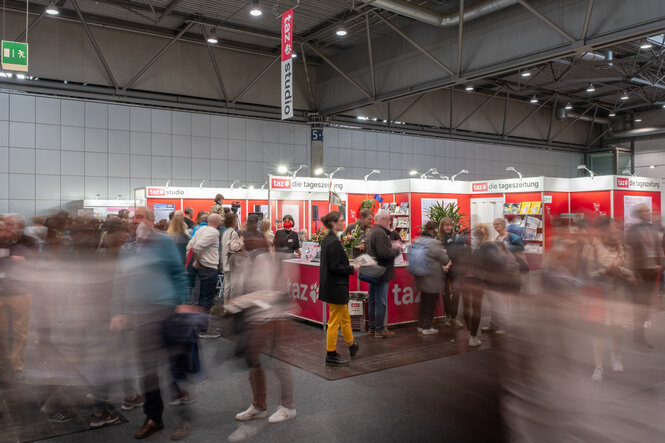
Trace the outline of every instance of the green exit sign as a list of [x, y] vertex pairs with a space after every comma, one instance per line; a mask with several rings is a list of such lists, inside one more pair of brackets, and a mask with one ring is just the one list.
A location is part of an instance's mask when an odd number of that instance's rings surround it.
[[28, 43], [23, 43], [6, 41], [2, 40], [2, 69], [6, 70], [21, 71], [28, 72]]

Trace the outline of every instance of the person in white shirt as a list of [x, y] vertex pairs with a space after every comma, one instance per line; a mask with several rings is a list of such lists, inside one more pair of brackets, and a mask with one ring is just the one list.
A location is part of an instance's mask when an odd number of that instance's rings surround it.
[[217, 214], [211, 214], [208, 218], [208, 224], [199, 228], [194, 236], [188, 243], [186, 249], [186, 256], [190, 258], [190, 251], [193, 251], [194, 266], [196, 274], [196, 279], [193, 291], [193, 299], [197, 301], [197, 305], [209, 312], [213, 304], [218, 276], [219, 256], [220, 234], [218, 229], [221, 225], [221, 217]]

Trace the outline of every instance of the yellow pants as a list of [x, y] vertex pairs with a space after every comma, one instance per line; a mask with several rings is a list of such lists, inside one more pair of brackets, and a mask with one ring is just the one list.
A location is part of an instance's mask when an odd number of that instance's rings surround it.
[[332, 352], [336, 350], [336, 346], [339, 328], [341, 328], [344, 340], [349, 346], [353, 344], [353, 335], [351, 327], [351, 321], [347, 304], [328, 304], [329, 310], [329, 316], [327, 334], [327, 351]]

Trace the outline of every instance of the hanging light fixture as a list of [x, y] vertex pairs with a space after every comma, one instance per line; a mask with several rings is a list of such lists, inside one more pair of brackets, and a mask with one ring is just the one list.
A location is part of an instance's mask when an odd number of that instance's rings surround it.
[[335, 34], [340, 37], [346, 36], [348, 32], [344, 26], [340, 26], [336, 31]]
[[642, 121], [642, 119], [637, 113], [634, 118], [634, 122], [637, 123], [643, 122]]
[[591, 93], [595, 91], [595, 88], [591, 82], [587, 87], [586, 92]]
[[608, 115], [610, 117], [614, 117], [616, 116], [616, 112], [615, 111], [611, 111]]
[[521, 73], [522, 78], [523, 77], [530, 77], [532, 75], [531, 71], [527, 70], [526, 70]]
[[59, 15], [59, 10], [57, 6], [52, 2], [46, 7], [45, 12], [47, 13], [46, 14], [54, 16]]
[[472, 85], [468, 85], [465, 87], [465, 91], [470, 92], [474, 90], [474, 86]]
[[262, 11], [259, 5], [259, 1], [257, 0], [252, 1], [252, 6], [250, 10], [250, 14], [254, 17], [258, 17], [262, 15]]
[[651, 44], [648, 40], [644, 40], [640, 45], [640, 49], [645, 50], [650, 49], [652, 45]]
[[573, 108], [572, 104], [569, 102], [565, 105], [564, 109], [567, 110], [572, 110]]
[[623, 93], [620, 98], [621, 100], [625, 100], [624, 101], [629, 99], [629, 96], [626, 90], [624, 90]]
[[207, 42], [210, 44], [217, 44], [218, 42], [218, 40], [216, 36], [216, 32], [213, 28], [207, 38]]
[[533, 104], [537, 104], [538, 102], [538, 100], [536, 96], [535, 95], [530, 99], [530, 103]]

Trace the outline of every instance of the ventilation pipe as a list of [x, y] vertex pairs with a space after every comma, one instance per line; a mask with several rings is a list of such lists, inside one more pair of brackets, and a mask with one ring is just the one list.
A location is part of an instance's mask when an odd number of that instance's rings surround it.
[[[360, 0], [363, 2], [390, 12], [410, 18], [433, 26], [444, 27], [456, 26], [459, 22], [459, 12], [448, 14], [442, 14], [427, 8], [418, 6], [403, 0]], [[464, 10], [463, 17], [464, 22], [470, 21], [508, 7], [518, 3], [518, 0], [487, 0]]]
[[644, 127], [646, 128], [631, 129], [619, 131], [612, 133], [612, 139], [618, 139], [635, 138], [648, 136], [653, 135], [661, 134], [665, 134], [665, 127]]
[[562, 107], [556, 110], [556, 115], [557, 119], [561, 121], [570, 118], [599, 124], [608, 125], [611, 123], [611, 120], [603, 117], [596, 116], [595, 118], [591, 115], [585, 115], [579, 114], [575, 112], [569, 111]]

